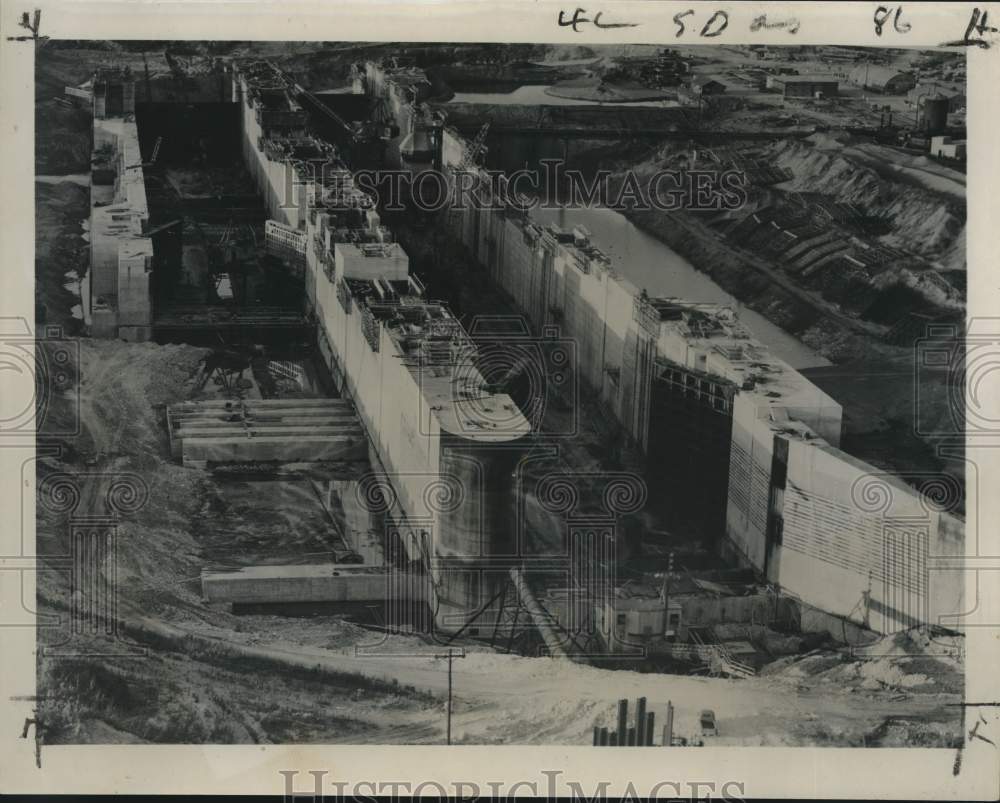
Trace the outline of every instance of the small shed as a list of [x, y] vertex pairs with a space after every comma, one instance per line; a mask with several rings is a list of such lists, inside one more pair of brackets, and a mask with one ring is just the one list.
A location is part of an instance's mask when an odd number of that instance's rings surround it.
[[706, 78], [704, 79], [697, 79], [692, 82], [692, 89], [696, 94], [709, 95], [719, 95], [725, 93], [727, 89], [725, 84], [712, 78]]
[[941, 158], [958, 159], [964, 159], [966, 156], [966, 140], [954, 140], [948, 136], [935, 136], [931, 138], [930, 151], [931, 155]]

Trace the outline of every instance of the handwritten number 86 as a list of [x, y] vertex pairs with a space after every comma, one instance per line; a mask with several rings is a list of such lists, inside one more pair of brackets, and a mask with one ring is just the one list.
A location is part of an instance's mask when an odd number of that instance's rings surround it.
[[[884, 6], [879, 6], [874, 13], [874, 18], [875, 32], [877, 36], [881, 36], [883, 31], [883, 27], [892, 13], [892, 8], [887, 8]], [[898, 33], [906, 33], [910, 31], [912, 27], [910, 23], [900, 21], [902, 10], [902, 6], [895, 8], [895, 13], [893, 17], [893, 24], [894, 30]]]

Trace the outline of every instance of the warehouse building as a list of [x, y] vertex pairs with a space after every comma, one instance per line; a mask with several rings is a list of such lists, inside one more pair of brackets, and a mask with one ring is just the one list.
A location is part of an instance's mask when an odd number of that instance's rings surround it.
[[838, 96], [839, 92], [839, 82], [835, 77], [823, 75], [800, 75], [796, 76], [775, 76], [773, 82], [774, 88], [781, 88], [784, 97], [822, 98]]
[[852, 83], [865, 89], [887, 95], [900, 95], [905, 94], [915, 87], [917, 81], [911, 74], [898, 71], [890, 67], [866, 64], [861, 64], [853, 69], [850, 74], [850, 79]]

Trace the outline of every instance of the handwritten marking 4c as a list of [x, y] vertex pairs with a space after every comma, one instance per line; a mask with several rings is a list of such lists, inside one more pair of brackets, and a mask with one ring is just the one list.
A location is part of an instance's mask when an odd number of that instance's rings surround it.
[[577, 7], [572, 13], [572, 17], [567, 17], [564, 10], [559, 10], [558, 23], [559, 27], [572, 27], [574, 32], [580, 32], [579, 25], [590, 24], [600, 29], [608, 29], [632, 27], [638, 27], [639, 23], [625, 23], [602, 22], [603, 11], [598, 11], [594, 16], [592, 20], [583, 15], [587, 14], [586, 9]]

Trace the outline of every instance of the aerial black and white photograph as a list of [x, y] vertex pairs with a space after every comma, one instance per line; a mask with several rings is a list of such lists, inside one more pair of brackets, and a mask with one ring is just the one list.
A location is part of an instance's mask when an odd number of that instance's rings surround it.
[[975, 715], [966, 712], [966, 491], [980, 480], [965, 450], [967, 56], [965, 50], [812, 45], [448, 43], [432, 42], [50, 39], [36, 46], [34, 85], [35, 330], [55, 384], [39, 424], [37, 457], [23, 469], [36, 494], [37, 738], [41, 745], [555, 745], [559, 746], [961, 748]]

